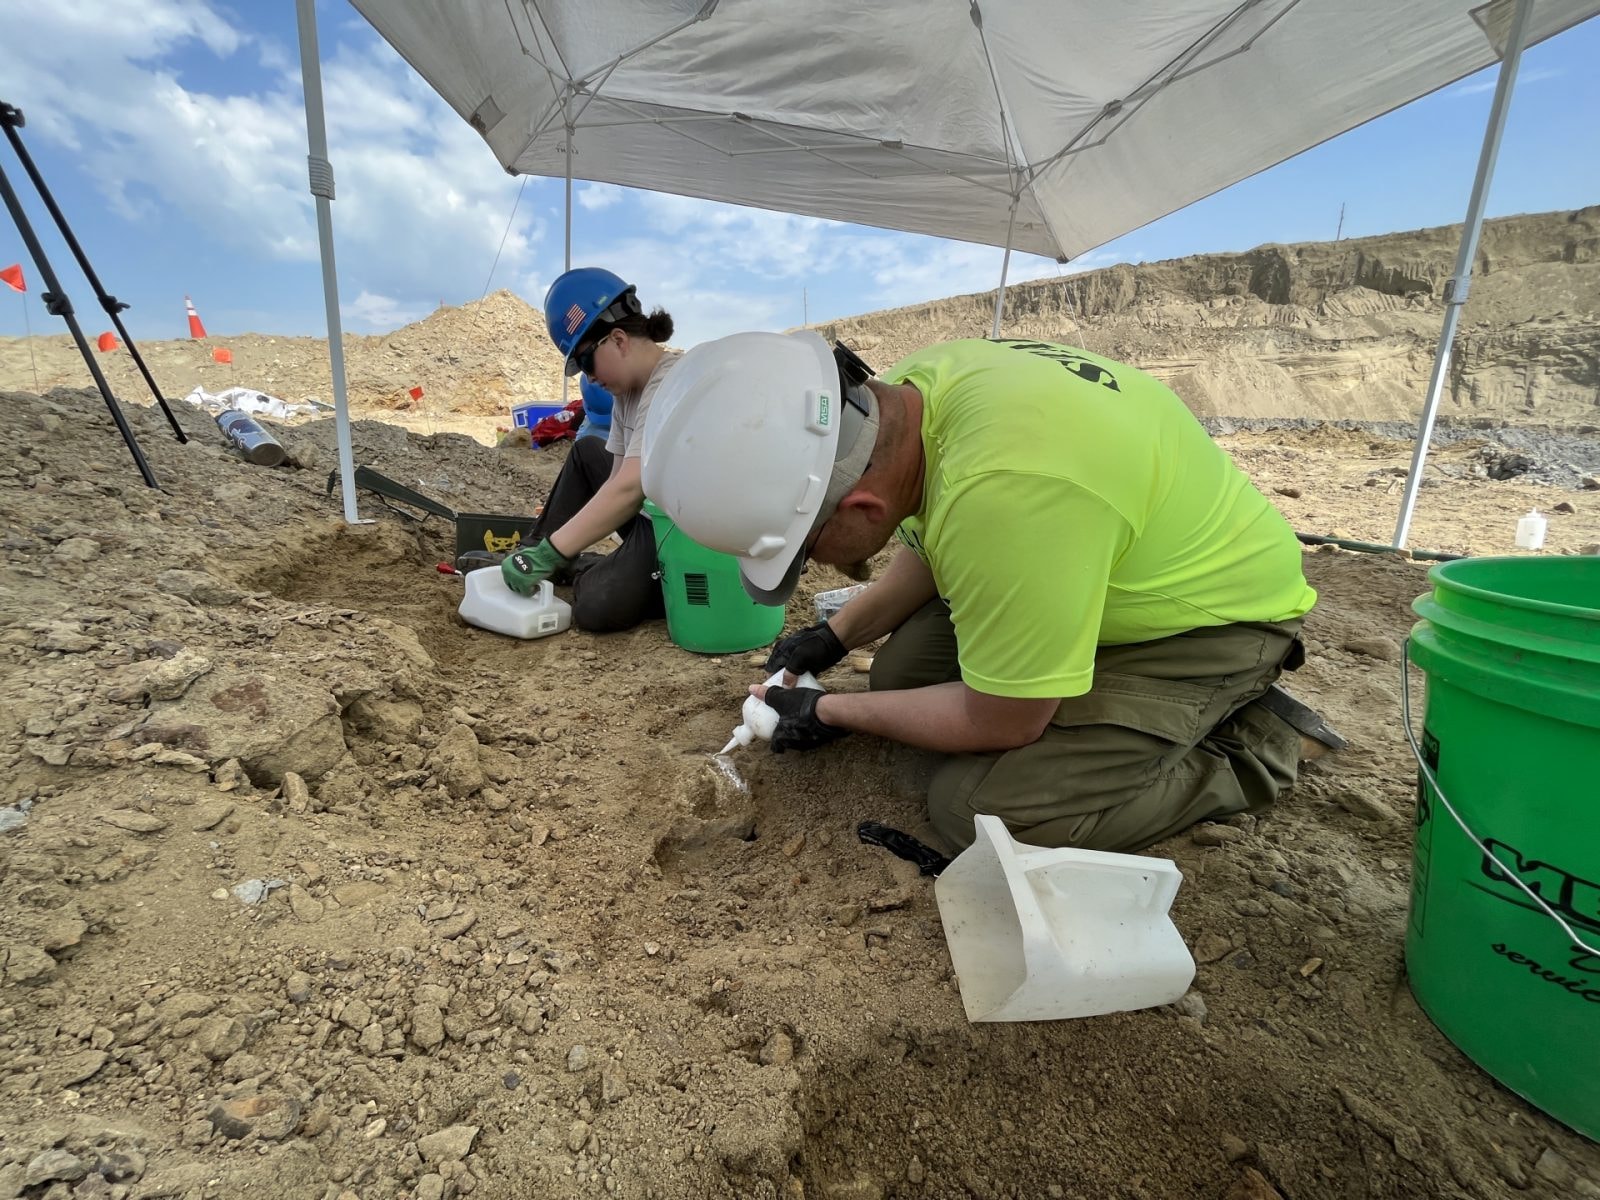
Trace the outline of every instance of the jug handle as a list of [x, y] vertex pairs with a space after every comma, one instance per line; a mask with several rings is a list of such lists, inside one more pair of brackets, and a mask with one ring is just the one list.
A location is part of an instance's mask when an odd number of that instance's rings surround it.
[[553, 595], [553, 584], [548, 580], [543, 580], [539, 586], [539, 600], [540, 604], [547, 607], [550, 603]]
[[1038, 859], [1025, 865], [1024, 872], [1030, 873], [1072, 861], [1083, 862], [1083, 854], [1093, 854], [1096, 869], [1116, 871], [1145, 877], [1146, 889], [1139, 906], [1141, 910], [1160, 915], [1169, 911], [1182, 882], [1182, 874], [1170, 860], [1074, 849], [1042, 851]]

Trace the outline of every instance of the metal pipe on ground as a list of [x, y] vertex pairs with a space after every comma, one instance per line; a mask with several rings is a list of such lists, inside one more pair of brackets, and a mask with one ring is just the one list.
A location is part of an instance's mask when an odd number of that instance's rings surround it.
[[1365, 542], [1327, 536], [1307, 534], [1297, 532], [1296, 536], [1301, 543], [1314, 546], [1331, 545], [1347, 550], [1370, 553], [1392, 553], [1404, 555], [1414, 559], [1428, 561], [1452, 561], [1468, 557], [1467, 555], [1427, 550], [1417, 550], [1390, 545]]

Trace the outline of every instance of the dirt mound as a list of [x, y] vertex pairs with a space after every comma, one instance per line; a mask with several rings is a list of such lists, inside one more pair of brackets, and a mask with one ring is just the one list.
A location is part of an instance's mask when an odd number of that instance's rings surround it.
[[[452, 545], [437, 519], [418, 525], [362, 497], [373, 524], [345, 527], [326, 489], [332, 422], [277, 429], [302, 469], [245, 465], [202, 426], [180, 447], [149, 408], [129, 412], [165, 491], [141, 487], [97, 396], [0, 394], [0, 541], [8, 566], [0, 594], [0, 1031], [0, 1196], [442, 1200], [446, 1197], [1100, 1197], [1330, 1200], [1600, 1196], [1600, 1153], [1472, 1068], [1415, 1008], [1402, 976], [1413, 775], [1397, 722], [1399, 647], [1425, 567], [1395, 557], [1310, 553], [1307, 572], [1323, 598], [1307, 623], [1312, 658], [1294, 684], [1353, 741], [1273, 810], [1162, 844], [1186, 874], [1175, 919], [1201, 961], [1195, 989], [1174, 1008], [1039, 1026], [970, 1026], [964, 1019], [929, 882], [853, 835], [862, 818], [915, 827], [927, 760], [862, 736], [810, 756], [742, 754], [743, 790], [709, 768], [756, 666], [677, 651], [658, 622], [626, 634], [512, 643], [455, 621], [460, 583], [433, 570]], [[1224, 434], [1224, 443], [1301, 527], [1333, 533], [1391, 519], [1406, 444], [1343, 428]], [[354, 425], [358, 460], [466, 510], [525, 511], [547, 493], [561, 454], [495, 451], [456, 434], [421, 437], [365, 420]], [[1418, 518], [1417, 544], [1502, 549], [1520, 512], [1570, 503], [1549, 530], [1556, 551], [1597, 539], [1594, 494], [1438, 470]], [[808, 621], [809, 594], [844, 580], [814, 568], [788, 615]]]
[[[561, 361], [550, 342], [541, 314], [513, 293], [501, 289], [480, 301], [456, 307], [444, 306], [425, 319], [383, 336], [346, 335], [344, 341], [348, 398], [353, 411], [394, 411], [491, 417], [508, 425], [510, 408], [519, 403], [554, 400], [561, 395]], [[184, 395], [197, 384], [215, 392], [233, 385], [253, 386], [292, 402], [334, 399], [326, 341], [247, 333], [207, 339], [138, 342], [139, 351], [167, 396]], [[85, 386], [90, 381], [81, 357], [67, 335], [26, 339], [0, 339], [0, 387], [34, 387], [33, 372], [38, 371], [39, 389]], [[127, 351], [97, 356], [117, 395], [143, 402], [149, 391]], [[224, 365], [211, 359], [216, 346], [229, 348], [234, 362]], [[423, 389], [420, 400], [409, 395], [414, 386]]]
[[[1259, 247], [1246, 253], [1197, 256], [1018, 284], [1007, 291], [1004, 335], [1064, 341], [1140, 366], [1165, 381], [1200, 415], [1316, 417], [1379, 420], [1415, 418], [1425, 395], [1460, 229], [1454, 226], [1338, 242]], [[1486, 223], [1441, 412], [1502, 421], [1600, 423], [1600, 325], [1600, 207], [1567, 212], [1511, 217]], [[855, 317], [819, 326], [826, 336], [843, 338], [880, 367], [934, 341], [989, 335], [995, 295], [993, 291]]]

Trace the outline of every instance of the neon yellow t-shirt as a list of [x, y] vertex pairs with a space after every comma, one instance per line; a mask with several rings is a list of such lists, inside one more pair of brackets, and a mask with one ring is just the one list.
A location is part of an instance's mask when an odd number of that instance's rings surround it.
[[924, 493], [921, 510], [900, 526], [900, 537], [925, 560], [952, 612], [963, 680], [975, 690], [999, 696], [1039, 698], [1080, 695], [1092, 686], [1095, 646], [1152, 640], [1200, 627], [1286, 620], [1306, 614], [1317, 598], [1303, 577], [1299, 543], [1287, 522], [1213, 441], [1178, 397], [1156, 380], [1130, 367], [1069, 347], [1039, 342], [964, 340], [929, 348], [904, 358], [881, 377], [888, 383], [911, 383], [923, 394]]

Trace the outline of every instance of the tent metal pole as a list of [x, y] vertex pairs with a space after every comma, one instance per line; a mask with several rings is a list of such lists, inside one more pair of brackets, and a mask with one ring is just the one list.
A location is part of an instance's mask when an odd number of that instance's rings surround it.
[[[573, 143], [575, 130], [570, 117], [570, 97], [566, 103], [567, 107], [568, 121], [565, 127], [565, 194], [564, 217], [564, 270], [569, 271], [573, 268], [571, 251], [573, 206], [572, 195], [573, 174], [572, 169]], [[563, 408], [568, 404], [569, 377], [563, 372], [561, 400]]]
[[296, 6], [308, 140], [308, 167], [310, 190], [315, 197], [330, 361], [335, 404], [336, 435], [344, 517], [348, 524], [359, 523], [355, 489], [353, 453], [348, 405], [331, 210], [334, 188], [333, 170], [328, 159], [314, 0], [296, 0]]
[[1012, 248], [1012, 239], [1015, 217], [1019, 199], [1019, 195], [1013, 195], [1009, 214], [1005, 247], [990, 336], [993, 339], [999, 339], [1007, 278]]
[[1395, 547], [1405, 547], [1438, 406], [1449, 369], [1454, 337], [1469, 293], [1471, 272], [1481, 231], [1487, 196], [1494, 172], [1511, 95], [1514, 88], [1533, 0], [1517, 0], [1499, 69], [1496, 86], [1456, 260], [1454, 275], [1447, 281], [1444, 294], [1445, 313], [1420, 424], [1393, 539]]
[[572, 232], [572, 186], [573, 182], [572, 159], [574, 127], [569, 123], [566, 128], [565, 163], [565, 203], [564, 226], [564, 270], [572, 270], [571, 242]]

